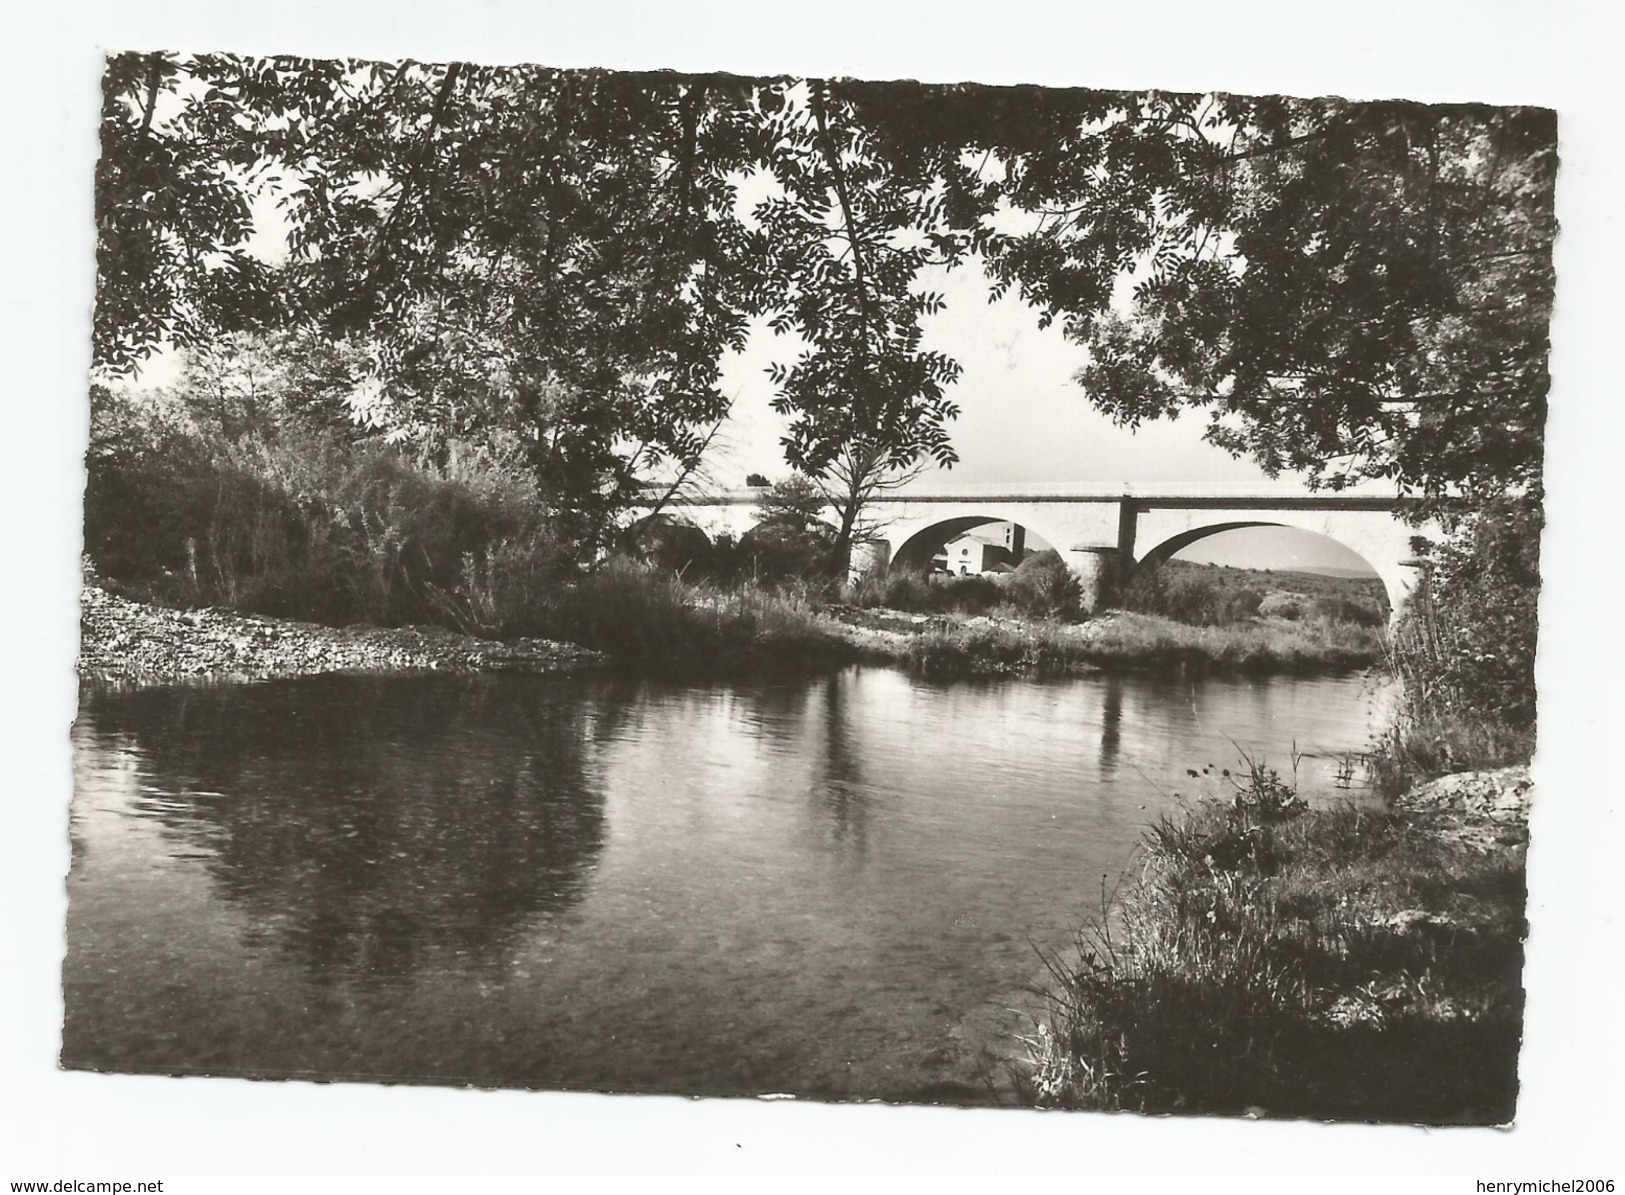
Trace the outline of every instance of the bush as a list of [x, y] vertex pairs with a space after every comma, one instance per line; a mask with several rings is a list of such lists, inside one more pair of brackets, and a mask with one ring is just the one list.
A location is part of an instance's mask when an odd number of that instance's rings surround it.
[[1206, 570], [1182, 569], [1166, 564], [1137, 571], [1119, 595], [1117, 606], [1122, 609], [1164, 617], [1196, 626], [1222, 626], [1252, 618], [1262, 613], [1295, 619], [1301, 614], [1299, 604], [1283, 593], [1271, 608], [1265, 606], [1265, 595], [1256, 587], [1227, 585], [1217, 576], [1209, 576]]
[[160, 399], [116, 398], [103, 392], [93, 397], [93, 439], [87, 462], [85, 525], [87, 552], [103, 578], [143, 598], [178, 605], [216, 605], [270, 615], [341, 624], [363, 621], [389, 625], [435, 620], [468, 629], [499, 631], [524, 617], [523, 611], [565, 566], [527, 471], [517, 460], [488, 447], [452, 444], [440, 466], [416, 461], [384, 442], [353, 442], [339, 429], [292, 420], [281, 427], [254, 427], [233, 435], [187, 418], [184, 409]]
[[744, 533], [738, 540], [734, 569], [740, 577], [768, 583], [825, 574], [835, 534], [822, 524], [798, 525], [791, 519], [779, 516], [769, 516]]
[[691, 579], [715, 576], [731, 569], [731, 541], [726, 550], [721, 550], [700, 528], [663, 515], [655, 519], [644, 529], [633, 555], [658, 569], [680, 574]]
[[1027, 614], [1043, 618], [1076, 617], [1081, 601], [1081, 589], [1077, 576], [1053, 548], [1027, 557], [1005, 581], [1006, 592], [1013, 604]]
[[851, 584], [845, 592], [845, 601], [864, 608], [884, 608], [917, 613], [979, 615], [991, 612], [1007, 601], [1007, 593], [994, 578], [977, 575], [958, 576], [899, 569], [882, 578], [866, 576]]
[[905, 570], [895, 571], [883, 581], [865, 577], [847, 593], [852, 604], [873, 608], [879, 606], [918, 613], [984, 615], [1006, 606], [1027, 615], [1044, 619], [1076, 615], [1080, 598], [1078, 580], [1056, 551], [1051, 550], [1030, 556], [1016, 571], [1001, 576], [929, 574]]
[[1401, 705], [1378, 750], [1377, 771], [1384, 788], [1394, 794], [1418, 779], [1455, 770], [1494, 767], [1527, 761], [1534, 749], [1536, 708], [1535, 670], [1539, 571], [1540, 504], [1531, 499], [1491, 504], [1463, 520], [1445, 542], [1419, 546], [1424, 562], [1416, 589], [1405, 606], [1391, 638], [1390, 664], [1401, 685]]
[[1254, 611], [1259, 616], [1285, 619], [1289, 621], [1299, 621], [1305, 616], [1305, 606], [1312, 600], [1301, 594], [1281, 592], [1271, 592], [1259, 600]]

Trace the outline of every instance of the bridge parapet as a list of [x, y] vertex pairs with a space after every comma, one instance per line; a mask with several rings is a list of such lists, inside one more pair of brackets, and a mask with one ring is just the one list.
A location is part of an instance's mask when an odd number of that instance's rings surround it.
[[[1030, 483], [929, 483], [876, 495], [871, 502], [880, 505], [1002, 500], [1026, 502], [1113, 502], [1132, 500], [1159, 503], [1167, 501], [1242, 501], [1277, 502], [1299, 498], [1327, 505], [1341, 502], [1396, 503], [1402, 500], [1391, 487], [1370, 483], [1338, 491], [1314, 490], [1295, 480], [1263, 483]], [[770, 487], [734, 487], [670, 499], [671, 506], [741, 505], [758, 503]]]

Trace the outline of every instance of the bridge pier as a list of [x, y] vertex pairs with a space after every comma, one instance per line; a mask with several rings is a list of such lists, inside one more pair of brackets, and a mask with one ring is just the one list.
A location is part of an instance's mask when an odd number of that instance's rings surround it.
[[888, 572], [891, 556], [891, 544], [886, 539], [870, 539], [853, 542], [849, 560], [849, 581], [856, 582], [867, 577], [884, 578]]
[[1117, 546], [1078, 545], [1066, 552], [1066, 561], [1080, 582], [1080, 608], [1086, 614], [1093, 614], [1113, 599], [1124, 572], [1124, 554]]

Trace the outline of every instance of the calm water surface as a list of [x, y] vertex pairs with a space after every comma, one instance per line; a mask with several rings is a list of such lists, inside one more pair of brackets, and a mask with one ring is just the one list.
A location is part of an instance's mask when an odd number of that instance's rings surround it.
[[1060, 947], [1099, 904], [1101, 880], [1127, 868], [1145, 823], [1200, 787], [1184, 769], [1235, 763], [1237, 744], [1285, 762], [1292, 741], [1305, 751], [1303, 789], [1334, 798], [1335, 754], [1366, 746], [1375, 696], [1361, 679], [1171, 680], [1124, 678], [924, 684], [895, 671], [857, 667], [828, 677], [682, 685], [602, 676], [326, 677], [248, 685], [86, 692], [77, 726], [63, 1062], [73, 1067], [662, 1091], [981, 1100], [1014, 1025], [1008, 1008], [1037, 970], [1034, 946]]

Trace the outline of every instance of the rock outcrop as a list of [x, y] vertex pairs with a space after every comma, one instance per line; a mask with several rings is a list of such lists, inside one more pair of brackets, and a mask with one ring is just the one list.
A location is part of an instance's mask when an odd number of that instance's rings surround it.
[[1493, 770], [1453, 774], [1424, 783], [1397, 800], [1398, 806], [1435, 825], [1440, 833], [1485, 849], [1513, 846], [1522, 849], [1528, 842], [1528, 812], [1535, 788], [1526, 765]]

